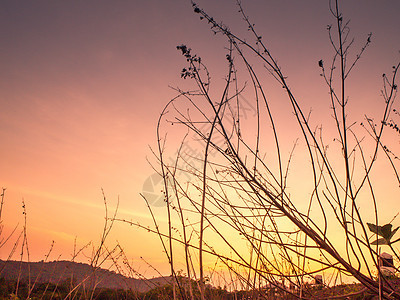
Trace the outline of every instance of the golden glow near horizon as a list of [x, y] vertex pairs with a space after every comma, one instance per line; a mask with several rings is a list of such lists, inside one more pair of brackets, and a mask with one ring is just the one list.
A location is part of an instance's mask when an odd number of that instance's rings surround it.
[[[144, 183], [155, 173], [147, 160], [156, 166], [157, 162], [150, 148], [156, 151], [156, 122], [163, 107], [176, 93], [168, 86], [191, 87], [190, 82], [180, 79], [180, 72], [186, 63], [175, 47], [183, 42], [201, 56], [209, 67], [215, 85], [223, 83], [226, 67], [224, 38], [211, 34], [207, 25], [194, 15], [189, 0], [165, 1], [157, 0], [121, 3], [28, 1], [22, 3], [9, 0], [4, 2], [0, 20], [0, 32], [2, 39], [0, 81], [0, 155], [0, 185], [7, 188], [2, 216], [4, 232], [11, 232], [16, 225], [21, 229], [23, 223], [22, 200], [27, 208], [27, 226], [31, 260], [42, 260], [54, 239], [56, 245], [52, 257], [70, 258], [76, 237], [80, 246], [92, 241], [99, 241], [104, 221], [103, 189], [111, 215], [119, 200], [119, 218], [146, 225], [152, 225], [150, 214], [140, 194], [144, 188]], [[270, 4], [262, 0], [244, 4], [247, 11], [289, 77], [289, 82], [298, 95], [307, 111], [312, 108], [311, 117], [317, 126], [329, 117], [328, 92], [322, 81], [317, 63], [319, 59], [329, 60], [332, 54], [325, 26], [332, 23], [328, 8], [328, 1], [311, 1], [307, 3], [282, 2]], [[350, 97], [355, 101], [349, 109], [362, 119], [364, 111], [374, 113], [383, 100], [380, 96], [382, 73], [388, 72], [399, 57], [400, 36], [399, 1], [392, 0], [377, 5], [375, 1], [365, 1], [361, 4], [343, 2], [343, 14], [351, 20], [352, 35], [356, 37], [354, 49], [359, 49], [369, 32], [373, 32], [372, 43], [363, 56], [350, 83]], [[117, 223], [109, 239], [110, 245], [118, 241], [130, 257], [139, 264], [144, 272], [153, 273], [141, 256], [163, 272], [168, 273], [167, 259], [156, 235], [126, 224]], [[199, 5], [235, 30], [245, 34], [246, 28], [237, 12], [234, 1], [218, 1], [202, 0]], [[283, 126], [282, 141], [291, 148], [294, 138], [291, 128]], [[162, 223], [166, 222], [165, 207], [154, 205], [152, 209]], [[277, 99], [273, 107], [277, 116], [284, 116], [287, 112]], [[388, 206], [397, 203], [388, 193], [380, 195]], [[393, 210], [382, 211], [384, 220], [390, 220]], [[6, 259], [9, 253], [2, 248], [0, 259]], [[178, 137], [171, 133], [167, 140], [174, 142]], [[271, 88], [272, 96], [279, 95], [278, 89]], [[188, 142], [193, 147], [199, 147], [189, 137]], [[304, 161], [298, 161], [299, 170]], [[290, 182], [295, 187], [298, 183]]]

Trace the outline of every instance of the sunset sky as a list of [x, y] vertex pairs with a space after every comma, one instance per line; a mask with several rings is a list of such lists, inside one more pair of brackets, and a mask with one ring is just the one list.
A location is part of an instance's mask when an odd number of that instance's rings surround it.
[[[149, 147], [156, 147], [156, 123], [163, 106], [177, 93], [169, 87], [188, 87], [190, 83], [180, 78], [180, 72], [186, 62], [176, 49], [177, 45], [186, 44], [204, 59], [217, 80], [224, 78], [226, 45], [223, 37], [211, 33], [207, 24], [194, 14], [189, 0], [160, 0], [130, 1], [126, 0], [44, 1], [2, 0], [0, 6], [0, 142], [0, 186], [7, 188], [2, 216], [6, 232], [23, 223], [22, 200], [26, 204], [31, 261], [43, 259], [53, 239], [55, 244], [53, 257], [71, 258], [75, 236], [80, 246], [91, 240], [98, 241], [104, 220], [103, 189], [111, 210], [115, 207], [119, 197], [119, 215], [124, 218], [151, 224], [149, 214], [140, 193], [146, 180], [154, 173], [148, 161], [156, 163]], [[295, 1], [283, 0], [242, 0], [245, 10], [288, 76], [289, 82], [304, 100], [304, 105], [317, 110], [322, 98], [327, 99], [328, 93], [319, 75], [318, 60], [331, 58], [331, 52], [326, 26], [334, 22], [329, 12], [328, 1], [318, 0]], [[391, 66], [400, 60], [400, 0], [342, 1], [344, 16], [351, 19], [350, 25], [357, 50], [361, 47], [368, 34], [372, 31], [372, 43], [363, 56], [351, 83], [363, 108], [373, 109], [379, 104], [382, 73], [390, 73]], [[134, 227], [118, 223], [109, 243], [118, 240], [132, 259], [137, 261], [141, 255], [157, 264], [165, 259], [155, 237]], [[234, 0], [198, 0], [199, 6], [235, 31], [246, 34], [246, 26], [239, 15]], [[9, 254], [0, 248], [0, 258], [6, 258]], [[164, 207], [153, 207], [161, 216]]]

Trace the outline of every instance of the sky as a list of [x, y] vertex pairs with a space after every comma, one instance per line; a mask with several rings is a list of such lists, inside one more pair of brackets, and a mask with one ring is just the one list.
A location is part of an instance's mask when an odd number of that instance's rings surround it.
[[[0, 142], [0, 185], [7, 189], [2, 214], [5, 233], [23, 224], [22, 200], [27, 208], [27, 226], [31, 260], [42, 260], [53, 239], [56, 243], [52, 255], [70, 259], [76, 238], [78, 245], [99, 240], [104, 220], [103, 190], [111, 211], [119, 203], [119, 216], [146, 223], [150, 221], [148, 211], [140, 194], [154, 173], [149, 162], [156, 163], [150, 148], [156, 146], [156, 122], [164, 106], [176, 93], [171, 87], [189, 87], [190, 83], [180, 78], [180, 72], [186, 62], [176, 49], [177, 45], [186, 44], [204, 59], [217, 80], [222, 79], [225, 69], [226, 40], [211, 33], [207, 24], [194, 14], [189, 0], [107, 1], [103, 0], [71, 1], [38, 1], [2, 0], [0, 4]], [[326, 98], [327, 92], [321, 81], [317, 61], [330, 58], [331, 52], [326, 26], [333, 22], [328, 9], [328, 1], [314, 0], [298, 1], [280, 0], [243, 0], [243, 6], [286, 73], [292, 86], [304, 100], [304, 105], [318, 111], [321, 95]], [[400, 2], [396, 0], [374, 1], [361, 1], [344, 1], [342, 9], [345, 17], [349, 18], [357, 49], [362, 46], [369, 32], [373, 32], [372, 43], [360, 61], [355, 78], [351, 83], [361, 102], [356, 102], [355, 111], [361, 106], [373, 111], [380, 100], [381, 74], [390, 71], [391, 66], [399, 61], [400, 39]], [[141, 256], [160, 265], [165, 259], [157, 239], [145, 232], [125, 224], [116, 224], [111, 240], [118, 240], [132, 260], [140, 260]], [[234, 0], [198, 0], [199, 6], [240, 34], [246, 34], [246, 26], [238, 15]], [[163, 214], [163, 207], [154, 206], [156, 213]], [[0, 259], [9, 254], [0, 249]]]

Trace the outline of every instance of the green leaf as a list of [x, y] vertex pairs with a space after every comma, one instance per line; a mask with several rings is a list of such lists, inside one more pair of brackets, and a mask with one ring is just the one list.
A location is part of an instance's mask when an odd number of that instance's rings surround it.
[[371, 243], [371, 245], [387, 245], [388, 243], [386, 239], [384, 238], [380, 238]]
[[390, 240], [395, 234], [400, 227], [398, 227], [394, 229], [391, 233], [391, 235], [389, 239]]
[[381, 233], [380, 235], [388, 241], [390, 240], [392, 233], [392, 229], [391, 231], [392, 225], [392, 224], [388, 223], [390, 224], [387, 224], [381, 227]]
[[[369, 230], [374, 233], [382, 237], [371, 244], [376, 245], [381, 245], [385, 244], [388, 245], [392, 243], [390, 240], [396, 233], [400, 227], [395, 228], [392, 232], [392, 224], [386, 224], [383, 226], [375, 226], [377, 225], [371, 223], [367, 223]], [[400, 240], [400, 239], [399, 239], [394, 242], [396, 242]]]
[[376, 234], [380, 234], [378, 232], [378, 226], [375, 226], [377, 225], [371, 223], [367, 223], [368, 226], [370, 231]]

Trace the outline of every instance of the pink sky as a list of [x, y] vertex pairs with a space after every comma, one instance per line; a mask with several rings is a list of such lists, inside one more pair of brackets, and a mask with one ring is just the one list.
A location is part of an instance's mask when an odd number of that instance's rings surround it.
[[[0, 102], [0, 139], [2, 143], [0, 150], [0, 185], [7, 188], [3, 216], [3, 223], [8, 231], [18, 223], [22, 224], [22, 199], [26, 203], [28, 215], [28, 230], [32, 260], [42, 260], [52, 240], [56, 241], [54, 256], [60, 255], [69, 260], [75, 236], [81, 245], [90, 240], [98, 240], [101, 232], [104, 212], [101, 190], [103, 188], [111, 207], [115, 207], [119, 196], [121, 217], [149, 223], [147, 210], [140, 195], [145, 181], [153, 172], [146, 159], [154, 161], [149, 146], [156, 146], [155, 125], [162, 108], [175, 93], [169, 86], [187, 87], [189, 83], [180, 79], [180, 71], [186, 64], [175, 46], [185, 43], [204, 59], [217, 80], [222, 79], [225, 68], [225, 40], [221, 37], [212, 35], [206, 23], [200, 21], [193, 12], [189, 0], [107, 1], [20, 1], [8, 0], [2, 2], [0, 14]], [[302, 1], [253, 1], [243, 1], [244, 7], [288, 76], [290, 84], [304, 99], [304, 105], [317, 110], [322, 97], [327, 97], [327, 92], [319, 76], [318, 59], [329, 59], [331, 53], [326, 28], [333, 21], [329, 14], [327, 1], [316, 0]], [[372, 44], [362, 58], [357, 70], [359, 78], [351, 82], [362, 106], [373, 110], [380, 100], [381, 74], [390, 71], [391, 66], [399, 60], [400, 38], [400, 2], [396, 0], [368, 1], [343, 1], [343, 14], [349, 18], [357, 49], [362, 45], [369, 32], [373, 33]], [[142, 256], [159, 263], [163, 254], [156, 238], [133, 227], [117, 225], [110, 242], [118, 239], [132, 259], [137, 260]], [[199, 0], [198, 5], [233, 29], [245, 34], [246, 28], [237, 12], [234, 1]], [[156, 207], [156, 213], [163, 214], [163, 208]], [[8, 254], [0, 250], [0, 258], [5, 258]]]

